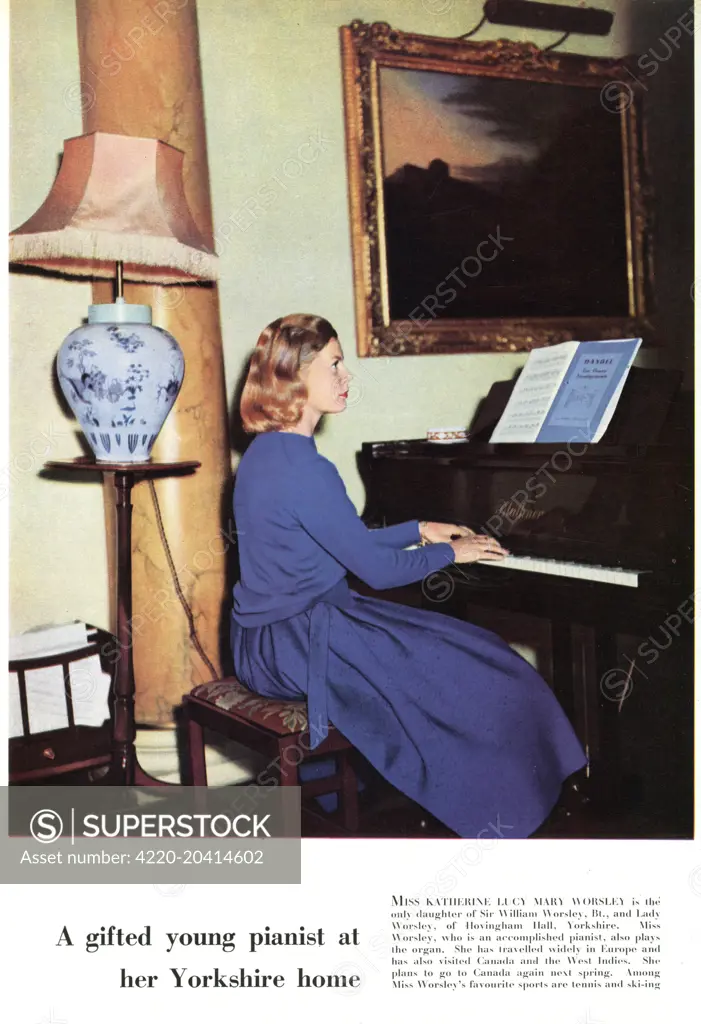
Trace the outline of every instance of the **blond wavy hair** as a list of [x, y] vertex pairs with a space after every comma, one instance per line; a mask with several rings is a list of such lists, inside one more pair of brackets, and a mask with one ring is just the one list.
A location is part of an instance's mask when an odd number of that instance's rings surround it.
[[307, 397], [307, 389], [299, 374], [303, 365], [311, 361], [337, 334], [332, 325], [324, 318], [309, 314], [291, 314], [273, 321], [261, 332], [251, 358], [248, 374], [241, 396], [240, 411], [244, 429], [249, 433], [263, 433], [295, 426], [300, 420]]

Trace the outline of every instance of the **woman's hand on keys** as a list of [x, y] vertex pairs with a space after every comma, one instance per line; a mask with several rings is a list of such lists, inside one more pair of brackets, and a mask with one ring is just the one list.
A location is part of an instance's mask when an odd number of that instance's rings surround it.
[[454, 561], [459, 564], [469, 563], [484, 560], [500, 560], [510, 553], [494, 538], [487, 535], [476, 534], [468, 537], [461, 537], [450, 542], [454, 552]]

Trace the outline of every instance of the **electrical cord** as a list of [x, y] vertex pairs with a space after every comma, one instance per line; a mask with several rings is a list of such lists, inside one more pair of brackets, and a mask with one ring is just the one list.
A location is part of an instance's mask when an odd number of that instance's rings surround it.
[[[481, 29], [488, 19], [487, 15], [485, 13], [482, 18], [476, 26], [472, 30], [457, 37], [457, 39], [464, 40], [473, 36]], [[543, 52], [553, 51], [564, 43], [571, 33], [571, 31], [566, 31], [558, 40], [543, 49]]]
[[570, 36], [571, 32], [567, 31], [555, 42], [548, 46], [543, 49], [543, 52], [548, 52], [554, 50], [565, 42]]
[[190, 640], [203, 661], [211, 672], [213, 681], [218, 678], [218, 673], [203, 648], [197, 632], [193, 614], [181, 587], [165, 530], [160, 507], [155, 487], [154, 481], [149, 478], [148, 482], [156, 517], [157, 525], [168, 563], [176, 594], [182, 606], [188, 621], [190, 633]]

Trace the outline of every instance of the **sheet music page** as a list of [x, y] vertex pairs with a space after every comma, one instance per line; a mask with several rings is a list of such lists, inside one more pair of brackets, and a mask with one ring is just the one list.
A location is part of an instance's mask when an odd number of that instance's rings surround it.
[[30, 732], [35, 733], [57, 729], [65, 728], [69, 725], [62, 666], [51, 666], [26, 672], [25, 677]]
[[18, 660], [66, 652], [86, 646], [88, 642], [87, 635], [87, 625], [83, 622], [72, 622], [54, 626], [49, 626], [16, 635], [10, 638], [9, 645], [9, 654], [11, 659]]
[[108, 699], [111, 682], [110, 676], [102, 671], [99, 657], [97, 654], [92, 657], [73, 662], [70, 666], [71, 691], [75, 724], [98, 727], [109, 717]]
[[603, 437], [615, 411], [626, 381], [628, 372], [632, 365], [641, 343], [641, 339], [637, 339], [638, 343], [629, 358], [624, 374], [622, 375], [618, 385], [594, 435], [593, 442], [597, 442]]
[[23, 735], [23, 727], [19, 689], [18, 677], [17, 673], [9, 673], [9, 680], [8, 709], [8, 733], [9, 739]]
[[559, 345], [532, 351], [517, 381], [505, 410], [490, 439], [490, 443], [529, 443], [535, 441], [579, 344], [578, 342], [566, 342]]
[[[108, 701], [111, 683], [110, 675], [103, 672], [99, 655], [95, 655], [71, 662], [69, 668], [74, 719], [76, 725], [99, 727], [109, 716]], [[30, 734], [63, 728], [69, 724], [64, 689], [63, 671], [59, 665], [28, 671], [25, 675], [27, 694]], [[55, 655], [84, 647], [88, 644], [86, 623], [78, 622], [41, 629], [10, 638], [10, 652], [13, 659], [20, 661], [25, 658]], [[23, 736], [23, 730], [17, 673], [10, 673], [10, 736]]]
[[596, 442], [602, 437], [612, 417], [627, 377], [630, 366], [641, 344], [641, 338], [581, 342], [568, 368], [563, 381], [553, 401], [537, 438], [538, 442], [557, 443], [574, 439]]

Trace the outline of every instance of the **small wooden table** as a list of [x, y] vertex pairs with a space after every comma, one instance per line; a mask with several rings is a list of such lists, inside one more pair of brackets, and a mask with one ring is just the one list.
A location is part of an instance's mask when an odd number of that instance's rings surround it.
[[97, 461], [87, 457], [64, 461], [48, 461], [44, 469], [77, 474], [94, 473], [113, 474], [116, 491], [117, 545], [116, 578], [117, 614], [116, 634], [120, 652], [115, 671], [114, 698], [110, 769], [102, 783], [116, 785], [163, 785], [160, 781], [148, 775], [140, 766], [136, 757], [134, 742], [136, 733], [134, 708], [135, 688], [131, 627], [132, 611], [132, 554], [131, 535], [132, 509], [131, 492], [136, 483], [143, 479], [175, 475], [194, 472], [201, 464], [197, 461], [127, 463]]

